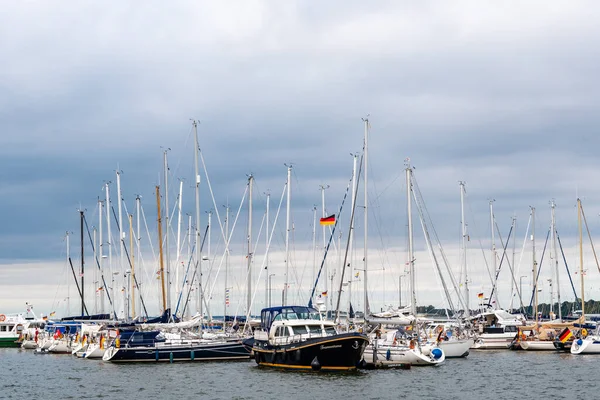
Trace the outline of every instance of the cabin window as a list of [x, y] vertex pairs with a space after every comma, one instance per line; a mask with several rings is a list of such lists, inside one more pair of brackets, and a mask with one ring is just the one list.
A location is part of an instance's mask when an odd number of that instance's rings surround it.
[[321, 326], [319, 325], [311, 325], [313, 326], [309, 326], [309, 330], [311, 334], [320, 334], [322, 333]]
[[328, 335], [335, 335], [336, 333], [335, 328], [331, 326], [327, 326], [329, 327], [325, 327], [325, 333]]
[[517, 332], [517, 327], [515, 326], [506, 326], [505, 328], [505, 332]]
[[4, 325], [3, 325], [1, 326], [0, 327], [0, 332], [6, 332], [8, 331], [8, 327]]
[[280, 337], [285, 336], [289, 336], [287, 327], [285, 327], [279, 326], [281, 327], [278, 327], [276, 332], [275, 335], [276, 336]]
[[306, 326], [295, 326], [291, 329], [293, 329], [294, 334], [307, 334], [308, 332]]

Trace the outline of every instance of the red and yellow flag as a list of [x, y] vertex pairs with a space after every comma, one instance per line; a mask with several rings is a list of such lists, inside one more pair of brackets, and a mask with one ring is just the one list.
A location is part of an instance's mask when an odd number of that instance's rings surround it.
[[320, 225], [334, 225], [335, 223], [335, 214], [332, 214], [332, 215], [320, 219]]

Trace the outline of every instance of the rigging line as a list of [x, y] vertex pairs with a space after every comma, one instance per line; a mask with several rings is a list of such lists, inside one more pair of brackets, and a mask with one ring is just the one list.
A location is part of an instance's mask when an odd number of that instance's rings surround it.
[[[483, 247], [483, 242], [482, 244], [481, 238], [479, 234], [477, 234], [477, 239], [479, 243], [481, 252], [482, 252], [482, 256], [491, 282], [493, 286], [493, 280], [492, 275], [489, 264], [487, 260], [486, 253]], [[478, 232], [477, 224], [474, 215], [473, 209], [470, 200], [470, 198], [467, 193], [466, 188], [465, 189], [465, 196], [468, 207], [471, 215], [474, 228], [474, 231]]]
[[560, 238], [557, 231], [555, 231], [563, 259], [569, 279], [575, 298], [575, 302], [577, 302], [578, 297], [576, 291], [571, 275], [569, 269], [562, 245]]
[[[283, 200], [285, 196], [286, 192], [287, 185], [288, 183], [286, 178], [286, 182], [284, 185], [282, 193], [275, 217], [274, 222], [271, 229], [271, 233], [267, 232], [269, 234], [269, 238], [265, 253], [263, 256], [263, 260], [260, 268], [261, 272], [265, 269], [266, 262], [268, 261], [267, 255], [268, 255], [278, 219], [281, 209]], [[246, 328], [250, 325], [246, 322], [242, 330], [242, 335], [246, 330]], [[254, 296], [256, 296], [256, 292], [255, 290]], [[254, 299], [251, 300], [254, 302]]]
[[[506, 260], [507, 264], [508, 264], [512, 279], [516, 288], [517, 284], [516, 279], [514, 273], [514, 266], [510, 262], [509, 258], [506, 251], [510, 242], [511, 233], [514, 233], [515, 229], [514, 225], [511, 222], [511, 229], [510, 229], [506, 244], [506, 246], [504, 242], [498, 225], [495, 221], [495, 228], [499, 238], [503, 250], [499, 268], [500, 269], [504, 260]], [[511, 302], [510, 304], [512, 309], [512, 292], [511, 295]], [[496, 278], [496, 285], [497, 283], [497, 276]], [[518, 296], [521, 296], [520, 292]], [[499, 270], [498, 273], [499, 275]]]
[[[412, 183], [415, 190], [413, 190], [416, 203], [417, 203], [418, 209], [422, 207], [423, 218], [427, 217], [427, 221], [431, 225], [431, 229], [433, 233], [433, 237], [436, 239], [436, 243], [441, 256], [460, 304], [466, 310], [466, 305], [451, 269], [440, 240], [430, 215], [421, 192], [413, 170], [412, 179]], [[442, 275], [440, 275], [443, 283], [445, 283]], [[429, 232], [426, 233], [429, 237]], [[457, 311], [454, 308], [453, 311]]]
[[[517, 275], [520, 276], [521, 265], [524, 254], [530, 227], [532, 222], [532, 214], [530, 211], [530, 213], [522, 246], [519, 259], [519, 262], [517, 266]], [[522, 301], [522, 292], [519, 297], [521, 303], [520, 305], [522, 310], [524, 311], [524, 305]], [[520, 288], [519, 291], [517, 292], [520, 292]]]
[[[351, 211], [351, 215], [349, 225], [349, 235], [348, 233], [344, 259], [341, 268], [340, 284], [338, 293], [338, 297], [335, 310], [336, 314], [335, 321], [339, 321], [340, 302], [342, 293], [347, 261], [350, 245], [353, 235], [355, 213], [357, 202], [359, 184], [362, 171], [364, 152], [360, 159], [359, 168], [354, 185], [353, 200], [354, 206]], [[349, 286], [352, 282], [353, 273], [350, 269], [350, 281]], [[351, 184], [355, 177], [352, 176], [350, 180]], [[349, 303], [351, 306], [351, 297]], [[350, 265], [354, 265], [351, 261]], [[354, 168], [353, 170], [353, 174], [354, 176]]]
[[538, 270], [535, 278], [534, 285], [534, 289], [532, 293], [532, 298], [531, 296], [529, 307], [533, 306], [532, 305], [536, 290], [537, 290], [537, 284], [539, 281], [539, 277], [541, 270], [541, 266], [543, 261], [546, 248], [551, 231], [551, 229], [549, 229], [546, 238], [542, 254], [539, 265], [538, 266]]
[[217, 221], [221, 232], [221, 237], [223, 238], [224, 242], [228, 242], [224, 230], [223, 224], [219, 213], [219, 209], [216, 204], [216, 202], [209, 177], [202, 151], [199, 147], [198, 150], [198, 154], [200, 155], [200, 159], [204, 170], [207, 183], [213, 204], [214, 209], [217, 217]]
[[[142, 293], [139, 287], [137, 280], [137, 279], [134, 274], [133, 276], [135, 285], [138, 290], [138, 291], [143, 308], [146, 315], [146, 318], [148, 318], [148, 315], [144, 300], [143, 299]], [[130, 270], [132, 269], [132, 265], [128, 250], [124, 240], [121, 240], [123, 247], [123, 249], [125, 252], [127, 260]], [[119, 229], [120, 232], [120, 228], [118, 218], [114, 208], [115, 207], [111, 205], [111, 210], [112, 210], [116, 225], [118, 231]], [[127, 304], [124, 304], [124, 308], [126, 308]]]
[[[502, 258], [500, 260], [497, 271], [495, 271], [495, 275], [494, 284], [493, 284], [491, 293], [489, 298], [491, 302], [491, 300], [494, 294], [495, 291], [496, 293], [498, 279], [501, 269], [505, 257], [506, 251], [506, 249], [510, 242], [510, 238], [512, 234], [513, 230], [513, 227], [511, 223], [511, 228], [510, 228], [506, 243], [504, 243], [500, 235], [499, 239], [500, 239], [503, 250]], [[495, 223], [495, 217], [494, 219], [494, 223], [495, 224], [497, 229], [497, 223]], [[497, 307], [500, 308], [500, 304], [496, 304]], [[487, 304], [490, 305], [492, 304]]]
[[334, 236], [335, 230], [338, 225], [339, 220], [346, 199], [352, 182], [351, 178], [348, 183], [347, 187], [336, 218], [334, 226], [332, 230], [332, 234], [330, 236], [324, 253], [322, 262], [314, 284], [312, 288], [311, 297], [310, 295], [308, 307], [312, 307], [312, 299], [315, 293], [316, 288], [324, 266], [326, 259], [332, 240]]
[[[438, 273], [439, 278], [449, 306], [454, 313], [456, 313], [456, 308], [455, 308], [445, 281], [442, 275], [442, 272], [440, 267], [431, 242], [431, 238], [429, 232], [425, 223], [425, 219], [421, 205], [417, 197], [417, 191], [419, 190], [413, 175], [412, 185], [415, 190], [412, 190], [413, 197], [415, 201], [417, 210], [420, 218], [419, 218], [423, 231], [427, 248], [430, 255]], [[412, 288], [412, 292], [416, 292], [416, 288]], [[413, 306], [416, 307], [416, 304]]]
[[[116, 311], [112, 300], [110, 296], [110, 292], [108, 289], [102, 268], [101, 267], [98, 259], [96, 255], [95, 259], [97, 267], [100, 272], [100, 274], [103, 284], [104, 290], [108, 299], [110, 305], [113, 310], [113, 313], [116, 321], [118, 319]], [[87, 221], [87, 220], [84, 214], [84, 221], [90, 242], [91, 244], [92, 250], [94, 250], [94, 247], [92, 238]]]
[[589, 228], [583, 209], [583, 205], [581, 205], [581, 209], [583, 218], [586, 228], [586, 229], [589, 239], [596, 264], [599, 271], [600, 273], [600, 265], [598, 261], [598, 259], [594, 246]]
[[[198, 269], [197, 267], [198, 263], [197, 259], [195, 263], [194, 274], [193, 272], [191, 283], [190, 283], [185, 303], [182, 311], [182, 315], [185, 315], [189, 301], [191, 293], [194, 289], [194, 284]], [[202, 250], [206, 239], [206, 235], [210, 226], [207, 225], [203, 239], [201, 245], [201, 250]], [[208, 306], [206, 303], [206, 297], [203, 300], [207, 310], [207, 314], [208, 313], [210, 317], [210, 314], [208, 311]], [[192, 251], [191, 253], [193, 258], [194, 251]], [[200, 316], [202, 321], [204, 316]], [[189, 271], [189, 264], [188, 269]], [[187, 271], [186, 274], [187, 277]]]
[[[225, 247], [227, 252], [230, 248], [230, 242], [234, 232], [240, 214], [248, 191], [248, 183], [247, 183], [242, 199], [232, 226], [231, 230], [229, 234], [229, 238], [227, 238]], [[221, 261], [216, 272], [211, 290], [210, 290], [208, 298], [211, 299], [214, 291], [214, 288], [217, 282], [217, 278], [219, 274], [222, 264], [225, 258], [225, 254], [222, 255]], [[208, 273], [209, 277], [212, 272], [212, 266]]]
[[[52, 303], [52, 308], [58, 308], [58, 306], [60, 301], [57, 301], [58, 293], [61, 287], [63, 281], [65, 280], [64, 277], [66, 270], [66, 268], [60, 268], [62, 269], [62, 273], [59, 282], [60, 282], [57, 286], [56, 292]], [[63, 257], [63, 250], [61, 250], [61, 260]], [[64, 242], [66, 238], [66, 237], [61, 241]], [[68, 266], [68, 262], [64, 264], [66, 264], [66, 266]]]

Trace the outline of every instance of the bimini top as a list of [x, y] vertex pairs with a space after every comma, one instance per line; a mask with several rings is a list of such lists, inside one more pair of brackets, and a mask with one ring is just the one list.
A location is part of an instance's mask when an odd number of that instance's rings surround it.
[[307, 319], [320, 320], [320, 314], [316, 309], [305, 306], [285, 306], [281, 307], [273, 307], [262, 309], [261, 314], [261, 329], [268, 331], [275, 320], [288, 320]]

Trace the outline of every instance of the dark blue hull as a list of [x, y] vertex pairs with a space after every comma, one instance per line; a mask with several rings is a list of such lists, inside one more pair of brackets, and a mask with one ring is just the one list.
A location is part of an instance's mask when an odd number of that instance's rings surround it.
[[234, 360], [249, 359], [251, 353], [242, 345], [241, 340], [213, 343], [191, 344], [169, 344], [163, 343], [152, 346], [128, 347], [119, 348], [117, 351], [111, 350], [115, 353], [106, 361], [117, 362], [164, 362], [187, 361], [203, 361]]

